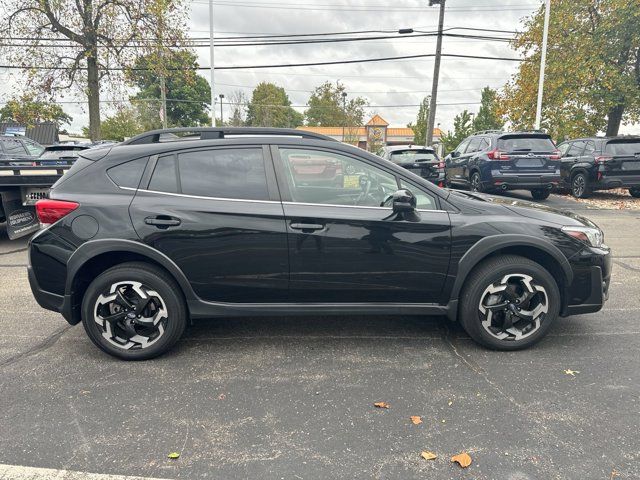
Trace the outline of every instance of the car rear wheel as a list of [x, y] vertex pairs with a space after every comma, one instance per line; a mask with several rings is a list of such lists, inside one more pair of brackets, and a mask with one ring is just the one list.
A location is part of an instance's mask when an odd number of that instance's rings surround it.
[[640, 187], [635, 187], [637, 188], [630, 188], [629, 191], [630, 195], [635, 198], [640, 198]]
[[571, 188], [572, 193], [574, 197], [579, 198], [588, 198], [591, 194], [591, 189], [586, 173], [577, 173], [572, 177]]
[[473, 172], [470, 178], [470, 189], [475, 192], [480, 192], [481, 194], [484, 190], [484, 189], [482, 185], [480, 174], [477, 172]]
[[466, 280], [460, 299], [460, 320], [464, 330], [478, 343], [489, 348], [499, 350], [516, 350], [528, 347], [536, 343], [544, 337], [558, 316], [560, 309], [560, 295], [558, 286], [552, 275], [540, 265], [523, 257], [512, 255], [506, 255], [492, 258], [484, 262], [473, 271]]
[[141, 360], [153, 358], [166, 352], [174, 345], [184, 332], [187, 322], [187, 311], [178, 286], [173, 279], [160, 268], [141, 262], [130, 262], [111, 268], [99, 275], [90, 285], [84, 295], [82, 306], [82, 319], [85, 330], [93, 343], [110, 355], [127, 360]]
[[543, 200], [548, 198], [551, 192], [549, 189], [535, 189], [531, 191], [532, 198], [535, 200]]

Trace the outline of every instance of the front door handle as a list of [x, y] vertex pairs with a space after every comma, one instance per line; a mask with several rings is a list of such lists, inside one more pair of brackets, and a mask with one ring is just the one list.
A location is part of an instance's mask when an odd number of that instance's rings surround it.
[[181, 224], [181, 220], [177, 218], [169, 216], [163, 215], [159, 215], [154, 217], [146, 217], [144, 221], [146, 224], [155, 226], [159, 228], [167, 228], [173, 226], [178, 226]]
[[296, 223], [291, 223], [290, 226], [292, 229], [305, 231], [315, 231], [324, 229], [324, 225], [318, 224]]

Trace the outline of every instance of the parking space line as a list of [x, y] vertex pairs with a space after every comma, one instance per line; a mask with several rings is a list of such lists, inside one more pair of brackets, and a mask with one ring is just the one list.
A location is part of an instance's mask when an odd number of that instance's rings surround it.
[[159, 478], [132, 476], [99, 474], [77, 471], [62, 470], [54, 469], [30, 467], [15, 465], [0, 464], [0, 480], [169, 480]]

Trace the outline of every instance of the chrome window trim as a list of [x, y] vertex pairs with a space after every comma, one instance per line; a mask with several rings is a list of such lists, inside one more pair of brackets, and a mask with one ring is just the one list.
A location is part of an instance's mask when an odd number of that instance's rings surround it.
[[[123, 187], [119, 186], [118, 188], [125, 190], [134, 191], [164, 195], [191, 198], [210, 200], [238, 202], [261, 203], [291, 205], [316, 206], [334, 207], [343, 208], [374, 209], [391, 211], [392, 207], [363, 206], [313, 203], [293, 202], [286, 201], [282, 202], [271, 200], [264, 200], [242, 199], [232, 198], [212, 197], [191, 195], [157, 191], [144, 189], [138, 189], [130, 187]], [[418, 212], [433, 213], [433, 212], [442, 213], [448, 213], [448, 211], [444, 210], [417, 209]]]

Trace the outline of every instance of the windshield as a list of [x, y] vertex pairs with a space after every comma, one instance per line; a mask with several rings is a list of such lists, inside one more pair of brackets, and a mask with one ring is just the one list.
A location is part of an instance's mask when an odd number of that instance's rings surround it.
[[633, 156], [636, 154], [640, 153], [640, 140], [633, 140], [631, 141], [621, 141], [611, 142], [607, 143], [605, 151], [607, 153], [616, 156]]
[[399, 164], [420, 162], [427, 161], [437, 161], [437, 158], [434, 152], [429, 150], [422, 150], [412, 149], [410, 150], [393, 151], [390, 156], [390, 160], [394, 163]]
[[498, 140], [497, 146], [499, 150], [507, 152], [552, 152], [555, 150], [555, 146], [549, 137], [530, 136], [518, 136], [516, 137], [503, 137]]

